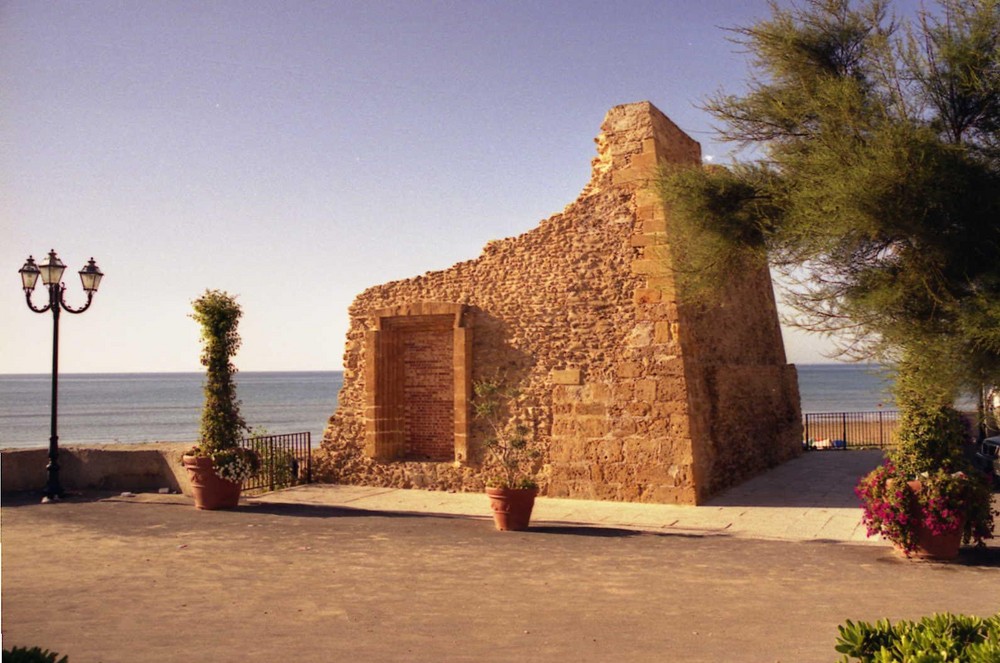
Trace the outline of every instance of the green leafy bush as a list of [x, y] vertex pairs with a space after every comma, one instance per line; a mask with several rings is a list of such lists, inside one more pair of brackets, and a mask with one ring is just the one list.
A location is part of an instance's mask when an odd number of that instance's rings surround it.
[[892, 456], [897, 467], [902, 474], [911, 477], [941, 469], [955, 471], [963, 468], [965, 464], [962, 449], [966, 439], [965, 425], [959, 412], [952, 407], [945, 406], [937, 407], [907, 403], [902, 409], [899, 432], [899, 446]]
[[69, 657], [65, 656], [59, 658], [57, 653], [42, 649], [36, 646], [29, 649], [24, 647], [15, 647], [3, 650], [2, 663], [67, 663]]
[[[978, 546], [993, 537], [994, 517], [989, 480], [964, 459], [962, 450], [966, 437], [965, 427], [960, 414], [952, 407], [935, 404], [937, 397], [910, 373], [905, 373], [902, 385], [903, 412], [899, 435], [899, 444], [882, 466], [862, 478], [855, 490], [862, 502], [863, 520], [869, 537], [878, 534], [898, 545], [908, 556], [915, 550], [918, 525], [937, 536], [961, 529], [963, 543], [975, 542]], [[922, 489], [915, 491], [908, 485], [908, 481], [919, 481]], [[921, 401], [930, 392], [930, 402]]]
[[926, 617], [917, 622], [903, 620], [893, 624], [884, 618], [874, 623], [848, 621], [838, 627], [839, 633], [835, 650], [842, 654], [841, 663], [856, 661], [863, 663], [995, 663], [1000, 660], [1000, 613], [985, 619], [979, 617], [944, 613]]
[[236, 384], [234, 379], [237, 369], [231, 360], [242, 343], [237, 330], [242, 311], [234, 296], [218, 290], [207, 290], [204, 295], [192, 303], [194, 311], [191, 317], [201, 325], [201, 338], [203, 345], [201, 362], [206, 368], [200, 444], [187, 453], [212, 458], [216, 472], [221, 478], [238, 483], [255, 475], [260, 468], [260, 460], [255, 451], [239, 447], [248, 427], [240, 412], [240, 403], [236, 396]]

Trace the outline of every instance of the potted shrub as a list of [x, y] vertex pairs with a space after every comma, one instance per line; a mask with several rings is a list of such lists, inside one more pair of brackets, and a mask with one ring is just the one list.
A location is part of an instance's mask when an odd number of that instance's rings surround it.
[[905, 555], [928, 559], [955, 559], [962, 543], [981, 545], [993, 535], [993, 514], [991, 508], [991, 494], [987, 484], [978, 473], [938, 471], [925, 472], [913, 477], [901, 471], [890, 458], [884, 464], [862, 479], [856, 490], [863, 503], [863, 520], [869, 536], [878, 534], [890, 541]]
[[208, 290], [203, 296], [193, 302], [194, 313], [190, 316], [201, 325], [201, 338], [203, 345], [201, 362], [206, 368], [200, 442], [183, 456], [183, 462], [191, 481], [196, 507], [200, 509], [215, 509], [232, 508], [237, 507], [243, 481], [255, 475], [261, 465], [257, 453], [239, 445], [248, 428], [240, 413], [234, 378], [237, 371], [231, 360], [241, 344], [237, 328], [242, 311], [234, 296], [215, 290]]
[[473, 386], [475, 416], [486, 423], [488, 433], [484, 443], [485, 456], [483, 466], [486, 476], [486, 491], [489, 498], [496, 528], [502, 531], [511, 530], [527, 530], [538, 490], [535, 468], [541, 454], [532, 444], [532, 428], [527, 425], [518, 409], [520, 394], [518, 390], [507, 387], [498, 379], [476, 381]]
[[951, 407], [905, 410], [900, 430], [900, 446], [883, 464], [864, 477], [855, 490], [862, 502], [863, 520], [869, 537], [878, 534], [890, 541], [907, 557], [944, 560], [957, 558], [961, 544], [984, 545], [984, 541], [993, 536], [994, 516], [991, 491], [985, 477], [963, 460], [961, 449], [964, 437], [960, 415]]

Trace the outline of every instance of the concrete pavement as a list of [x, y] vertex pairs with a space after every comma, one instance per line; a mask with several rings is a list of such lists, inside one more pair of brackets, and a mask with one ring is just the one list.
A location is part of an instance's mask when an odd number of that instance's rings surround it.
[[914, 619], [941, 610], [986, 616], [997, 612], [996, 588], [1000, 582], [1000, 548], [966, 550], [955, 564], [907, 563], [886, 544], [859, 545], [852, 483], [879, 458], [874, 454], [823, 452], [808, 455], [730, 491], [702, 508], [540, 499], [530, 532], [495, 532], [484, 495], [309, 485], [246, 501], [231, 511], [196, 511], [182, 494], [85, 493], [56, 504], [41, 504], [31, 495], [5, 496], [2, 513], [3, 554], [2, 627], [4, 646], [40, 646], [69, 656], [69, 663], [341, 661], [538, 661], [805, 662], [834, 660], [837, 626], [845, 620]]
[[[720, 535], [749, 539], [798, 541], [826, 541], [885, 544], [868, 538], [861, 523], [859, 504], [852, 490], [859, 479], [882, 461], [882, 451], [825, 451], [807, 453], [732, 489], [699, 507], [627, 503], [539, 497], [532, 518], [533, 525], [580, 525], [706, 536]], [[370, 511], [485, 518], [490, 517], [487, 499], [482, 493], [449, 493], [433, 491], [322, 484], [312, 484], [292, 488], [250, 499], [251, 502], [332, 506]]]

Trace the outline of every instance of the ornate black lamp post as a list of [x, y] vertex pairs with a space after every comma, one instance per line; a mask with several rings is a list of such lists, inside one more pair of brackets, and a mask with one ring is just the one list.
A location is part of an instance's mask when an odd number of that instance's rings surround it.
[[[66, 287], [61, 281], [65, 267], [53, 250], [48, 253], [47, 261], [37, 266], [31, 256], [19, 271], [28, 306], [33, 312], [42, 313], [51, 310], [53, 314], [53, 335], [51, 405], [51, 431], [47, 467], [48, 477], [44, 492], [43, 502], [51, 501], [63, 497], [63, 491], [59, 478], [57, 420], [58, 396], [58, 347], [60, 310], [64, 309], [70, 313], [78, 314], [88, 309], [98, 288], [103, 275], [92, 258], [84, 268], [79, 271], [83, 287], [87, 294], [87, 303], [78, 309], [74, 309], [65, 303], [63, 297]], [[39, 276], [48, 290], [49, 300], [47, 305], [40, 308], [33, 305], [31, 296]]]

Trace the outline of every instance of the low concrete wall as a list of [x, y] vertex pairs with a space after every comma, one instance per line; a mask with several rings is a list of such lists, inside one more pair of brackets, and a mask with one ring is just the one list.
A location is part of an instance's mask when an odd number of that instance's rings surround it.
[[[148, 492], [166, 488], [191, 496], [190, 484], [181, 462], [183, 452], [191, 447], [191, 443], [143, 443], [139, 444], [75, 445], [61, 446], [59, 455], [60, 481], [65, 490], [113, 490]], [[41, 490], [46, 482], [47, 449], [0, 449], [0, 489], [3, 493], [37, 490]]]

